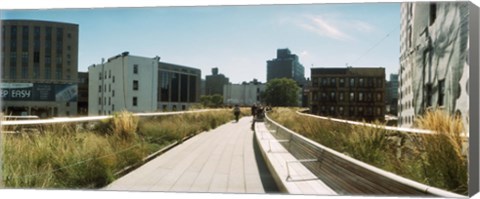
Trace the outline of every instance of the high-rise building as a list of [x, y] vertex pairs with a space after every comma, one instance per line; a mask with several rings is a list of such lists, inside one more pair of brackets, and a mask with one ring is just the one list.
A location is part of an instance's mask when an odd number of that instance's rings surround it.
[[303, 86], [305, 83], [305, 73], [303, 65], [299, 63], [298, 55], [292, 54], [288, 48], [284, 49], [277, 49], [277, 57], [271, 60], [267, 60], [267, 82], [273, 79], [278, 78], [289, 78], [295, 80], [299, 86]]
[[78, 38], [79, 26], [76, 24], [46, 21], [24, 20], [2, 20], [2, 74], [2, 111], [4, 114], [23, 115], [36, 115], [42, 117], [62, 116], [77, 115], [77, 82], [78, 60]]
[[310, 110], [312, 114], [336, 118], [342, 118], [352, 120], [359, 120], [372, 121], [376, 120], [383, 121], [385, 118], [385, 68], [355, 68], [350, 67], [346, 68], [311, 68], [311, 84], [309, 89], [310, 95]]
[[210, 75], [206, 75], [205, 84], [205, 95], [212, 95], [216, 94], [223, 95], [223, 86], [229, 84], [229, 78], [222, 74], [219, 74], [219, 72], [218, 68], [212, 68], [212, 74]]
[[162, 62], [159, 61], [159, 57], [151, 58], [129, 55], [128, 51], [110, 58], [105, 63], [89, 66], [89, 115], [109, 115], [117, 111], [126, 110], [132, 112], [148, 112], [186, 110], [193, 104], [199, 102], [201, 71], [199, 69]]
[[401, 4], [401, 27], [399, 85], [398, 125], [404, 127], [411, 127], [414, 123], [416, 117], [421, 115], [430, 109], [442, 109], [453, 115], [462, 116], [466, 128], [468, 128], [469, 103], [468, 90], [469, 68], [468, 58], [469, 48], [469, 2], [410, 2]]

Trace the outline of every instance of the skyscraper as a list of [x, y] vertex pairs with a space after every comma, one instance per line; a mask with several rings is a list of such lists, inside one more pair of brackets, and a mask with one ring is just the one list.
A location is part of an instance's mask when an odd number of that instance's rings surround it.
[[298, 55], [292, 54], [288, 48], [284, 49], [277, 49], [277, 57], [271, 60], [267, 60], [267, 82], [273, 79], [278, 78], [289, 78], [295, 80], [299, 86], [303, 86], [305, 83], [305, 73], [303, 65], [299, 63]]

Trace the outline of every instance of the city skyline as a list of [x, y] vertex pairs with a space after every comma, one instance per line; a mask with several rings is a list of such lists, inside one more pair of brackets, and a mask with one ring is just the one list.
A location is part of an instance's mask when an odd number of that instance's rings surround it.
[[387, 76], [391, 73], [398, 73], [399, 55], [400, 3], [381, 2], [383, 3], [311, 4], [287, 5], [260, 5], [226, 6], [115, 8], [18, 10], [4, 10], [1, 14], [1, 19], [34, 19], [79, 24], [79, 71], [86, 72], [89, 65], [101, 63], [102, 58], [106, 59], [127, 50], [133, 55], [150, 57], [161, 56], [161, 61], [195, 67], [202, 70], [202, 78], [210, 74], [211, 68], [217, 67], [234, 83], [256, 79], [266, 83], [266, 61], [274, 58], [278, 48], [288, 48], [299, 57], [300, 63], [304, 65], [306, 78], [310, 78], [310, 67], [336, 67], [349, 65], [355, 67], [385, 67]]

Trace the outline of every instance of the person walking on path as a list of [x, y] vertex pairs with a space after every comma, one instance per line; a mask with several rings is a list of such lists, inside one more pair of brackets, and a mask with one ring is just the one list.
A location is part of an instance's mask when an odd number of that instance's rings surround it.
[[240, 109], [238, 104], [236, 105], [235, 106], [233, 112], [234, 110], [234, 113], [236, 122], [238, 122], [240, 113]]
[[255, 119], [257, 108], [256, 104], [253, 104], [251, 108], [251, 114], [253, 117], [253, 121]]

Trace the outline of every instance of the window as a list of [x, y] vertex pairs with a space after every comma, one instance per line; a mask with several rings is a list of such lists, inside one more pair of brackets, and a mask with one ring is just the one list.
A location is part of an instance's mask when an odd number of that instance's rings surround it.
[[381, 93], [377, 93], [376, 101], [382, 101], [382, 94]]
[[336, 96], [335, 92], [331, 92], [330, 95], [330, 100], [332, 101], [336, 101]]
[[344, 93], [342, 92], [340, 93], [339, 94], [339, 100], [342, 101], [344, 100]]
[[339, 86], [341, 87], [345, 87], [345, 85], [344, 78], [340, 78], [339, 81]]
[[436, 17], [436, 13], [437, 9], [436, 3], [430, 3], [430, 25], [432, 25], [435, 21]]
[[359, 101], [363, 101], [363, 92], [359, 92], [358, 98], [359, 97], [358, 99]]
[[102, 73], [100, 71], [99, 76], [99, 80], [103, 79], [102, 78]]
[[108, 77], [111, 78], [111, 70], [109, 70], [109, 74]]
[[132, 101], [132, 105], [135, 106], [137, 106], [137, 97], [133, 97]]
[[359, 83], [361, 87], [364, 87], [364, 78], [359, 78]]
[[116, 96], [115, 95], [115, 90], [112, 90], [112, 97]]
[[68, 102], [66, 102], [66, 107], [69, 107], [70, 105], [70, 103]]
[[115, 106], [116, 105], [112, 104], [112, 111], [115, 111]]
[[133, 90], [138, 90], [139, 86], [138, 83], [139, 85], [138, 80], [133, 80]]
[[331, 85], [329, 86], [336, 87], [336, 78], [331, 78]]
[[138, 65], [136, 64], [134, 64], [133, 71], [134, 74], [138, 74]]
[[354, 92], [350, 92], [350, 101], [354, 101], [355, 97], [355, 96]]
[[108, 87], [109, 92], [111, 92], [111, 84], [109, 84]]
[[432, 84], [427, 84], [426, 93], [427, 91], [427, 100], [426, 98], [427, 107], [433, 106], [432, 105]]
[[101, 97], [97, 98], [99, 99], [98, 102], [99, 105], [103, 104], [102, 103]]
[[444, 104], [445, 88], [445, 80], [440, 80], [438, 83], [438, 90], [439, 88], [438, 95], [438, 106], [443, 106]]
[[108, 101], [108, 105], [111, 105], [111, 98], [109, 96]]
[[99, 92], [102, 92], [102, 87], [103, 86], [99, 85]]
[[350, 78], [350, 87], [354, 87], [355, 85], [355, 78]]
[[112, 77], [112, 82], [115, 83], [115, 76]]

